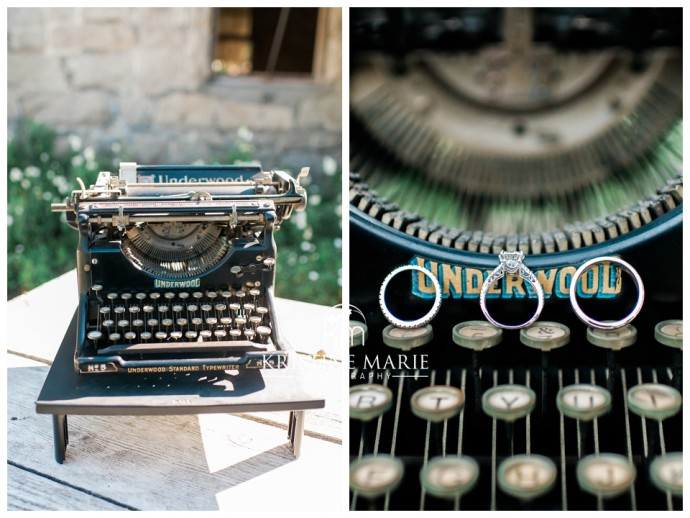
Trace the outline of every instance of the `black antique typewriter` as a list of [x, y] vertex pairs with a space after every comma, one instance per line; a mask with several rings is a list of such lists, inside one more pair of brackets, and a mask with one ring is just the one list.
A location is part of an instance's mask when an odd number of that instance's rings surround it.
[[682, 510], [682, 121], [681, 12], [677, 9], [549, 9], [351, 9], [350, 344], [350, 509], [357, 510]]
[[296, 180], [281, 171], [266, 172], [257, 166], [147, 166], [122, 162], [118, 176], [101, 171], [95, 184], [88, 188], [82, 183], [65, 204], [55, 204], [52, 210], [65, 212], [68, 224], [78, 230], [77, 263], [79, 299], [75, 369], [80, 373], [126, 372], [131, 373], [180, 372], [286, 367], [289, 349], [280, 336], [273, 294], [276, 266], [275, 229], [296, 210], [304, 210], [307, 197], [299, 178], [309, 173], [305, 167]]

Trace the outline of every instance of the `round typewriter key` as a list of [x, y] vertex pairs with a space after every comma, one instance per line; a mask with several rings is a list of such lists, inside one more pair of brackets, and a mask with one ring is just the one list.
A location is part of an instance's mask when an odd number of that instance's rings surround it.
[[201, 306], [201, 310], [205, 312], [210, 312], [212, 309], [212, 305], [208, 304], [202, 304]]
[[647, 383], [634, 386], [629, 389], [627, 395], [628, 405], [631, 411], [643, 417], [658, 420], [662, 420], [677, 414], [680, 410], [682, 403], [682, 397], [679, 391], [672, 387], [666, 385], [654, 383]]
[[148, 340], [152, 338], [152, 333], [147, 331], [143, 331], [145, 332], [142, 332], [140, 336], [141, 336], [142, 340]]
[[587, 340], [594, 345], [616, 351], [629, 346], [635, 343], [637, 339], [637, 330], [633, 325], [629, 324], [621, 328], [605, 330], [592, 327], [587, 327]]
[[131, 299], [132, 298], [132, 294], [130, 293], [123, 293], [121, 296], [122, 300], [124, 300], [126, 301]]
[[660, 343], [667, 346], [682, 349], [683, 335], [683, 327], [682, 320], [667, 320], [659, 323], [655, 326], [655, 339]]
[[87, 333], [87, 338], [93, 341], [96, 341], [102, 338], [103, 335], [101, 331], [95, 330]]
[[189, 339], [195, 339], [197, 336], [197, 332], [192, 330], [190, 330], [185, 333], [185, 337]]
[[221, 292], [221, 296], [226, 299], [230, 298], [233, 296], [233, 292], [231, 291], [227, 291], [227, 290]]
[[598, 455], [590, 455], [583, 458], [578, 462], [576, 473], [578, 482], [582, 489], [592, 494], [606, 498], [614, 497], [628, 490], [634, 483], [636, 476], [636, 468], [622, 455], [605, 453]]
[[256, 332], [252, 329], [247, 329], [243, 331], [245, 336], [248, 340], [253, 340], [256, 334]]
[[683, 491], [682, 473], [683, 469], [683, 454], [679, 452], [674, 453], [670, 453], [654, 459], [650, 466], [650, 477], [655, 486], [661, 490], [670, 492], [672, 495], [680, 497]]
[[257, 314], [262, 315], [264, 315], [268, 313], [268, 308], [262, 306], [258, 306], [256, 309]]
[[271, 331], [270, 327], [266, 326], [257, 326], [256, 331], [260, 338], [265, 340], [266, 337], [270, 336], [271, 332]]
[[234, 328], [229, 331], [229, 334], [232, 339], [237, 339], [240, 337], [241, 337], [242, 332], [240, 329]]
[[188, 292], [180, 292], [178, 295], [179, 298], [183, 300], [185, 300], [190, 297]]
[[405, 351], [427, 344], [433, 339], [433, 327], [429, 324], [422, 327], [414, 328], [400, 328], [390, 324], [383, 329], [383, 342], [388, 346]]
[[206, 324], [213, 326], [217, 324], [218, 320], [217, 318], [213, 317], [209, 317], [205, 319]]
[[606, 413], [611, 409], [611, 394], [605, 388], [592, 384], [575, 384], [564, 387], [557, 393], [557, 406], [560, 412], [568, 417], [585, 421], [589, 421]]
[[110, 333], [109, 335], [109, 339], [114, 342], [120, 340], [121, 336], [119, 333]]
[[375, 384], [362, 384], [350, 387], [349, 392], [349, 413], [351, 418], [357, 419], [363, 421], [369, 421], [377, 417], [390, 409], [392, 404], [393, 396], [392, 391], [388, 388], [384, 386]]
[[110, 308], [106, 306], [99, 308], [99, 312], [103, 315], [106, 315], [110, 313]]
[[162, 331], [159, 331], [155, 333], [155, 337], [160, 340], [163, 340], [167, 338], [167, 333]]
[[118, 294], [113, 292], [111, 292], [107, 294], [106, 298], [112, 301], [117, 299], [118, 298]]
[[403, 477], [404, 469], [403, 463], [397, 458], [389, 455], [367, 455], [353, 462], [350, 467], [349, 480], [350, 487], [353, 491], [357, 491], [359, 495], [368, 498], [374, 498], [383, 495], [396, 489]]
[[230, 317], [221, 317], [220, 322], [224, 325], [231, 325], [232, 323], [232, 318]]
[[162, 325], [167, 327], [172, 325], [173, 324], [173, 320], [171, 319], [164, 319], [161, 321]]
[[153, 319], [153, 318], [147, 320], [147, 325], [152, 327], [157, 326], [159, 322], [158, 321], [157, 319]]
[[198, 317], [194, 317], [196, 318], [192, 318], [191, 321], [192, 324], [197, 326], [203, 324], [203, 319], [202, 319]]
[[241, 305], [236, 303], [230, 303], [228, 307], [234, 313], [236, 313], [241, 307]]
[[150, 299], [155, 300], [156, 300], [160, 299], [160, 293], [156, 292], [152, 292], [149, 296]]
[[244, 326], [246, 323], [246, 318], [243, 316], [239, 316], [235, 318], [235, 324], [239, 326]]
[[150, 313], [154, 311], [154, 306], [150, 305], [144, 305], [143, 308], [142, 308], [145, 313]]
[[230, 268], [230, 272], [236, 275], [237, 275], [241, 273], [242, 269], [240, 266], [236, 265], [235, 265]]
[[103, 321], [103, 326], [107, 327], [111, 327], [115, 325], [115, 322], [112, 320], [108, 319]]
[[212, 336], [212, 332], [209, 330], [203, 330], [199, 332], [199, 336], [205, 339], [211, 338]]
[[215, 304], [214, 308], [216, 309], [214, 310], [221, 312], [221, 311], [225, 311], [227, 308], [226, 304], [218, 303], [220, 304]]
[[119, 306], [114, 308], [114, 313], [119, 314], [124, 314], [126, 310], [123, 306]]
[[249, 303], [245, 303], [244, 305], [243, 303], [243, 308], [246, 313], [251, 313], [255, 308], [254, 304]]
[[482, 397], [482, 407], [485, 413], [492, 417], [506, 421], [513, 421], [526, 416], [535, 408], [536, 402], [536, 393], [531, 389], [522, 385], [516, 385], [506, 384], [496, 386], [486, 391]]
[[520, 340], [524, 345], [544, 351], [549, 351], [563, 346], [568, 344], [570, 340], [570, 331], [568, 327], [560, 323], [547, 321], [537, 321], [529, 327], [520, 330]]
[[135, 314], [139, 312], [140, 311], [140, 307], [138, 306], [130, 306], [128, 309], [130, 313]]
[[178, 318], [176, 321], [176, 323], [180, 326], [185, 326], [188, 324], [188, 320], [185, 318]]
[[173, 305], [172, 307], [172, 311], [177, 313], [181, 312], [184, 308], [184, 306], [180, 305]]
[[503, 334], [503, 330], [493, 325], [487, 321], [474, 320], [460, 323], [454, 326], [452, 333], [452, 338], [455, 343], [460, 346], [477, 351], [488, 349], [502, 342]]
[[130, 324], [128, 320], [122, 319], [123, 320], [119, 320], [117, 324], [119, 328], [120, 327], [125, 328], [125, 327], [129, 327], [129, 323]]
[[198, 306], [195, 304], [188, 304], [187, 307], [188, 311], [195, 312], [198, 310]]
[[218, 294], [214, 291], [208, 291], [206, 295], [207, 297], [208, 298], [212, 300], [216, 298]]
[[413, 414], [421, 418], [434, 422], [444, 421], [457, 415], [463, 407], [465, 402], [465, 396], [463, 391], [454, 387], [442, 385], [434, 385], [417, 390], [411, 397], [411, 407]]
[[144, 321], [140, 319], [136, 319], [132, 321], [132, 325], [135, 327], [141, 327], [144, 325]]
[[223, 338], [227, 336], [227, 332], [224, 330], [222, 329], [218, 329], [220, 330], [216, 330], [212, 333], [218, 338]]
[[182, 333], [179, 331], [173, 331], [170, 333], [170, 337], [177, 340], [178, 339], [182, 337]]
[[166, 305], [159, 305], [158, 308], [160, 313], [166, 313], [169, 309], [170, 308]]
[[204, 294], [201, 292], [194, 292], [192, 295], [194, 299], [199, 299], [203, 298]]
[[557, 477], [557, 468], [552, 460], [545, 456], [530, 454], [509, 457], [500, 464], [498, 470], [498, 485], [505, 493], [522, 500], [531, 500], [549, 492], [555, 484]]
[[454, 499], [470, 491], [476, 483], [479, 475], [479, 466], [473, 458], [466, 456], [456, 456], [452, 455], [444, 457], [435, 457], [425, 464], [420, 473], [420, 480], [423, 488], [431, 495], [439, 498]]
[[249, 317], [249, 321], [252, 326], [255, 327], [262, 321], [262, 317], [256, 315], [252, 315], [254, 316]]
[[103, 286], [98, 284], [94, 284], [91, 289], [95, 292], [97, 293], [103, 289]]
[[246, 292], [244, 290], [240, 289], [235, 292], [235, 297], [236, 297], [241, 300], [246, 296]]
[[171, 300], [175, 298], [175, 293], [171, 292], [167, 292], [164, 294], [164, 298]]
[[147, 297], [145, 293], [140, 292], [135, 295], [135, 298], [140, 301], [146, 299], [146, 297]]
[[137, 337], [136, 333], [129, 331], [131, 332], [126, 332], [124, 335], [125, 339], [129, 340], [133, 340]]

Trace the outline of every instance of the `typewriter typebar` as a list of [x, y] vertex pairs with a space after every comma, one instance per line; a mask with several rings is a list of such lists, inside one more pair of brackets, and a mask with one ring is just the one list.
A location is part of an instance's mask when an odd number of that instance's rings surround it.
[[77, 254], [79, 302], [75, 369], [80, 373], [124, 372], [129, 373], [206, 371], [246, 368], [282, 368], [288, 365], [288, 345], [282, 341], [275, 312], [273, 291], [276, 268], [276, 246], [273, 233], [293, 211], [306, 208], [306, 193], [299, 180], [309, 172], [305, 167], [296, 180], [281, 171], [265, 172], [255, 166], [146, 166], [122, 162], [118, 176], [102, 171], [94, 185], [75, 190], [65, 204], [53, 204], [53, 210], [65, 212], [68, 224], [79, 231]]
[[[350, 346], [350, 510], [682, 510], [682, 92], [680, 11], [657, 9], [399, 9], [353, 8], [351, 13]], [[585, 325], [582, 314], [601, 327]], [[587, 271], [577, 269], [599, 257]]]

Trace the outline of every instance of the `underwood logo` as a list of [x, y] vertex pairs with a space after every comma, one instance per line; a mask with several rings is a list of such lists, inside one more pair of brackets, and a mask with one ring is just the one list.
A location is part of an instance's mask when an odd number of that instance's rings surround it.
[[156, 279], [154, 281], [154, 288], [196, 288], [201, 286], [200, 277], [199, 278], [181, 281], [171, 281]]

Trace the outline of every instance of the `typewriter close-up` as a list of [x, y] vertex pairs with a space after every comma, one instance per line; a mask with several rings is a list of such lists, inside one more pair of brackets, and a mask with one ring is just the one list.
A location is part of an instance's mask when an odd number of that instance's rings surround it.
[[540, 9], [368, 9], [350, 10], [350, 510], [682, 510], [682, 12], [677, 9], [544, 8]]
[[282, 171], [264, 172], [257, 166], [146, 166], [122, 162], [118, 176], [104, 171], [89, 189], [82, 183], [66, 203], [53, 205], [53, 211], [65, 212], [67, 223], [79, 231], [77, 258], [79, 300], [75, 350], [75, 370], [80, 373], [135, 373], [209, 371], [241, 369], [282, 368], [288, 365], [289, 352], [280, 335], [273, 294], [276, 265], [275, 232], [294, 210], [304, 210], [307, 197], [299, 178], [309, 173], [305, 167], [296, 180]]

